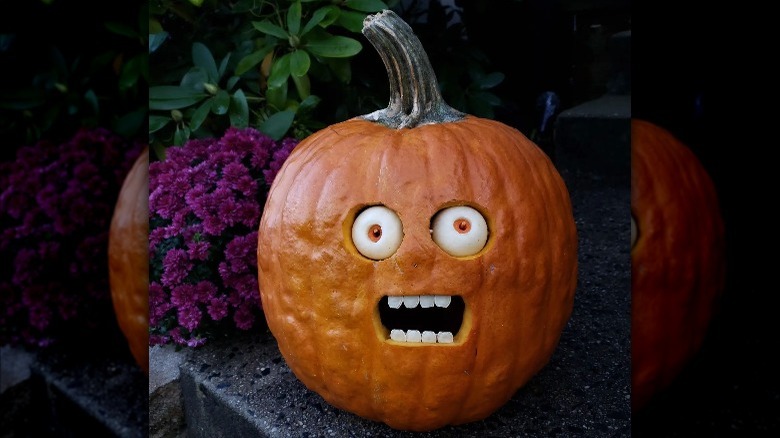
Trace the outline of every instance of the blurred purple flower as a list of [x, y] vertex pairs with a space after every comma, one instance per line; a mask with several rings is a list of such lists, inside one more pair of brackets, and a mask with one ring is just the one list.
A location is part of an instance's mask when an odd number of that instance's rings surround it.
[[111, 218], [119, 191], [125, 176], [144, 146], [139, 142], [130, 142], [104, 129], [85, 129], [78, 130], [69, 140], [59, 144], [46, 140], [17, 148], [15, 160], [0, 163], [0, 261], [0, 334], [0, 344], [50, 345], [73, 333], [115, 324], [108, 281], [107, 242]]

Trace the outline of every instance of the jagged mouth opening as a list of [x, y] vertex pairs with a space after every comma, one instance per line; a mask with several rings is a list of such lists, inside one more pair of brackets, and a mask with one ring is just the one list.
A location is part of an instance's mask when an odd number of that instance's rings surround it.
[[378, 306], [381, 323], [388, 332], [388, 339], [396, 342], [419, 343], [453, 343], [463, 323], [465, 308], [465, 303], [461, 296], [437, 295], [416, 295], [414, 296], [386, 296], [381, 299]]

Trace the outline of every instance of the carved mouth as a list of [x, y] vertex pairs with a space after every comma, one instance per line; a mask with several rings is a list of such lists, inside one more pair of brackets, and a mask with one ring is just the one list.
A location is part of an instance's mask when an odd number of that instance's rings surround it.
[[435, 344], [433, 343], [452, 344], [462, 325], [465, 309], [464, 301], [461, 296], [439, 295], [409, 295], [407, 296], [384, 296], [379, 303], [379, 315], [382, 324], [389, 334], [387, 339], [398, 342]]

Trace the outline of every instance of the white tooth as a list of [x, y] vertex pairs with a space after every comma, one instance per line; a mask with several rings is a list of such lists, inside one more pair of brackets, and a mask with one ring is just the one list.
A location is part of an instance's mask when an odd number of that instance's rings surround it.
[[446, 308], [450, 305], [451, 301], [451, 296], [446, 296], [438, 295], [434, 297], [435, 306], [439, 307]]
[[422, 342], [425, 343], [436, 343], [436, 341], [437, 337], [435, 332], [431, 331], [423, 331], [422, 334]]
[[404, 296], [403, 299], [404, 306], [407, 308], [416, 308], [420, 301], [420, 296]]
[[400, 308], [401, 305], [403, 301], [403, 297], [399, 296], [388, 296], [388, 304], [390, 308], [396, 309]]
[[407, 342], [421, 342], [422, 338], [420, 331], [416, 330], [408, 330], [406, 334], [406, 338]]
[[405, 342], [407, 341], [407, 337], [404, 331], [402, 330], [397, 329], [393, 329], [390, 333], [390, 339], [394, 341], [401, 342]]
[[434, 296], [432, 295], [421, 295], [420, 298], [420, 306], [423, 308], [429, 308], [434, 307]]
[[453, 334], [450, 332], [444, 331], [437, 333], [437, 339], [438, 343], [453, 343]]

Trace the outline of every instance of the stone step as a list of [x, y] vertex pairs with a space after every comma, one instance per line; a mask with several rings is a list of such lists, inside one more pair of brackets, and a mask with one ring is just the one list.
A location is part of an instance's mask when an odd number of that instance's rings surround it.
[[128, 352], [119, 349], [86, 347], [78, 348], [56, 347], [36, 352], [22, 348], [5, 346], [3, 352], [2, 373], [4, 382], [1, 396], [2, 402], [3, 438], [27, 436], [56, 436], [69, 437], [92, 436], [127, 438], [139, 438], [148, 436], [148, 377], [141, 371]]
[[574, 184], [576, 179], [583, 178], [602, 181], [609, 184], [625, 185], [630, 183], [630, 133], [631, 95], [606, 94], [601, 97], [562, 111], [556, 118], [554, 130], [554, 162], [568, 183]]

